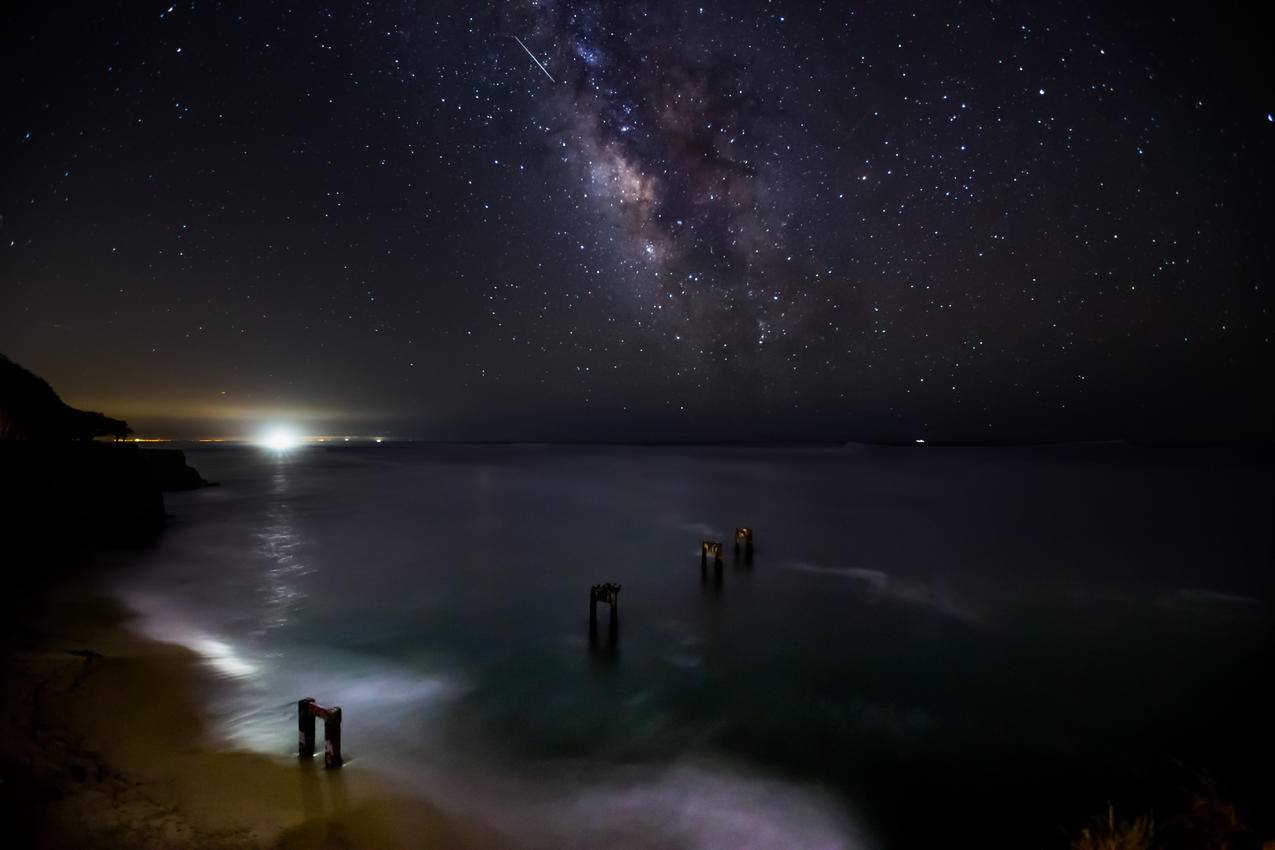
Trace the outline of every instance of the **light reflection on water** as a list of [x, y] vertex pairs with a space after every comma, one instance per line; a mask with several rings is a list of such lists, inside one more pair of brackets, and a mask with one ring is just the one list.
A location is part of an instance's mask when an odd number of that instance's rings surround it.
[[294, 524], [293, 511], [289, 502], [288, 465], [283, 458], [278, 458], [271, 479], [271, 497], [265, 510], [264, 527], [254, 534], [258, 541], [258, 550], [266, 560], [266, 567], [263, 573], [263, 585], [254, 597], [261, 602], [261, 631], [285, 626], [294, 612], [304, 599], [300, 581], [309, 571], [302, 560], [302, 539]]

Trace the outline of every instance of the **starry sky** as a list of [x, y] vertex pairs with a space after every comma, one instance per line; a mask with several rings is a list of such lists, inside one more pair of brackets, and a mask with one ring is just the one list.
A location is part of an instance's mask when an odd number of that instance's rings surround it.
[[267, 421], [288, 421], [309, 432], [437, 439], [589, 440], [1211, 438], [1270, 434], [1272, 160], [1275, 119], [1267, 24], [1236, 4], [1065, 2], [537, 2], [126, 2], [6, 4], [1, 16], [5, 81], [0, 159], [0, 351], [48, 379], [68, 402], [127, 418], [140, 433], [180, 437], [248, 434]]

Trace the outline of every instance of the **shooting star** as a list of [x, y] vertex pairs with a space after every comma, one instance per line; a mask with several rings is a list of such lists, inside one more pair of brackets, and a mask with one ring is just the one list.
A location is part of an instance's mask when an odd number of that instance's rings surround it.
[[547, 69], [518, 36], [514, 34], [514, 38], [533, 61], [545, 74], [550, 80], [556, 84], [556, 80], [552, 76]]

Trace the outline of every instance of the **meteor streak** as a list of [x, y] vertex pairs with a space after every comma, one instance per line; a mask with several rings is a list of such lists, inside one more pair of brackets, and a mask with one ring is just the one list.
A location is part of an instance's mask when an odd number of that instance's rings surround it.
[[552, 82], [556, 83], [556, 80], [552, 76], [547, 69], [518, 36], [514, 34], [514, 38], [533, 61], [545, 74]]

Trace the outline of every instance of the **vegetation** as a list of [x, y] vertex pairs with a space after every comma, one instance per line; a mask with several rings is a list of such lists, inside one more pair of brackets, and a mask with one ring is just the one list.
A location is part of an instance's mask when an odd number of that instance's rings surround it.
[[1139, 817], [1132, 822], [1117, 822], [1114, 813], [1114, 808], [1109, 804], [1105, 819], [1100, 819], [1093, 827], [1084, 829], [1079, 837], [1071, 843], [1072, 850], [1149, 850], [1153, 847], [1154, 831], [1154, 821], [1148, 816]]
[[0, 440], [84, 441], [107, 436], [121, 439], [133, 433], [126, 422], [106, 416], [98, 412], [80, 410], [65, 404], [47, 382], [0, 354]]
[[1130, 822], [1117, 820], [1113, 806], [1109, 805], [1104, 817], [1097, 818], [1092, 826], [1084, 829], [1070, 844], [1071, 850], [1188, 850], [1241, 850], [1260, 847], [1264, 850], [1275, 850], [1275, 841], [1261, 842], [1240, 818], [1236, 805], [1220, 793], [1214, 780], [1207, 773], [1193, 776], [1194, 786], [1184, 790], [1185, 798], [1180, 810], [1173, 816], [1163, 822], [1163, 829], [1157, 830], [1152, 815], [1144, 815]]

